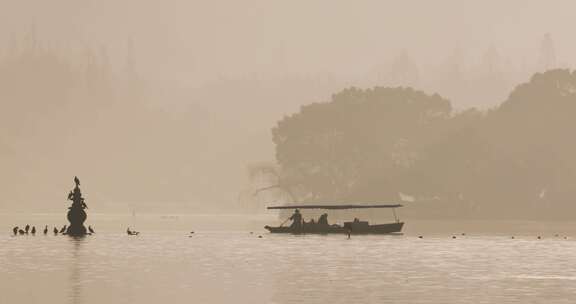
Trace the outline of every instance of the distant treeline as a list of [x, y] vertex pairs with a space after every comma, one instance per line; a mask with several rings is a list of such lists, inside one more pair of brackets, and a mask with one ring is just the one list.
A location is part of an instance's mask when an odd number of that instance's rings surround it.
[[[185, 169], [182, 161], [165, 162], [167, 154], [172, 159], [188, 159], [196, 149], [182, 145], [182, 138], [189, 135], [191, 127], [182, 123], [164, 111], [157, 110], [151, 105], [150, 90], [147, 85], [132, 68], [128, 59], [126, 64], [112, 65], [104, 48], [100, 51], [88, 47], [81, 54], [52, 47], [31, 35], [22, 41], [18, 41], [6, 52], [0, 51], [0, 168], [0, 184], [5, 185], [0, 195], [0, 210], [34, 210], [38, 212], [61, 210], [66, 207], [66, 192], [71, 176], [79, 175], [97, 185], [88, 195], [87, 202], [99, 210], [119, 210], [129, 213], [137, 204], [139, 212], [154, 210], [151, 202], [163, 201], [162, 208], [172, 207], [184, 197], [193, 195], [192, 185], [182, 178], [167, 184], [166, 179]], [[176, 192], [174, 188], [187, 189]]]
[[436, 94], [431, 95], [409, 88], [398, 87], [394, 88], [377, 87], [370, 89], [349, 88], [333, 95], [331, 101], [303, 106], [298, 113], [285, 117], [272, 130], [278, 164], [276, 186], [289, 194], [294, 201], [317, 202], [391, 202], [404, 201], [409, 207], [404, 212], [424, 216], [462, 216], [497, 218], [561, 218], [572, 217], [571, 211], [575, 211], [576, 186], [576, 72], [558, 69], [534, 75], [529, 82], [517, 86], [505, 101], [496, 107], [485, 111], [474, 109], [455, 112], [449, 101]]

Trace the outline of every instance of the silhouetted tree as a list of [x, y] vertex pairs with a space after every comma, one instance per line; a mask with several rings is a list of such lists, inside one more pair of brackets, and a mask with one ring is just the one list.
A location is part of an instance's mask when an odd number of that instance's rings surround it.
[[345, 90], [333, 96], [331, 102], [311, 104], [303, 107], [299, 113], [284, 118], [273, 131], [273, 139], [276, 146], [276, 156], [282, 171], [280, 179], [299, 199], [313, 201], [355, 199], [363, 200], [374, 199], [397, 199], [399, 188], [405, 174], [419, 158], [420, 140], [437, 123], [449, 118], [451, 109], [450, 103], [437, 95], [429, 95], [407, 88], [378, 88], [364, 90], [353, 88]]
[[541, 43], [540, 50], [539, 60], [540, 70], [545, 71], [556, 67], [556, 54], [553, 40], [550, 34], [548, 33], [544, 35]]
[[452, 214], [496, 217], [525, 216], [564, 216], [566, 210], [574, 210], [571, 201], [576, 195], [576, 144], [571, 138], [576, 126], [576, 73], [568, 70], [552, 70], [535, 76], [527, 83], [519, 85], [501, 105], [486, 112], [474, 109], [453, 113], [449, 102], [438, 95], [430, 95], [408, 88], [347, 89], [333, 96], [330, 102], [313, 104], [302, 107], [300, 112], [282, 119], [273, 130], [273, 140], [276, 145], [276, 158], [280, 166], [279, 181], [302, 201], [377, 201], [400, 200], [399, 193], [408, 194], [418, 202], [434, 201], [434, 204], [414, 204], [429, 214], [438, 211], [446, 211]]

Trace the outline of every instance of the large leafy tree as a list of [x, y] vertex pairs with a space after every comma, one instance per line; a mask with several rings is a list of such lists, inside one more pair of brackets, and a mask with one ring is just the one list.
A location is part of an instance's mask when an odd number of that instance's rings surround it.
[[300, 112], [283, 118], [272, 131], [279, 166], [279, 186], [289, 189], [301, 201], [397, 200], [400, 193], [409, 194], [419, 202], [434, 201], [431, 208], [419, 207], [428, 212], [442, 210], [461, 215], [467, 212], [473, 215], [496, 217], [524, 216], [537, 217], [565, 215], [567, 210], [574, 210], [572, 201], [576, 194], [576, 141], [572, 140], [576, 126], [576, 73], [568, 70], [554, 70], [532, 76], [529, 82], [519, 85], [501, 105], [485, 112], [472, 109], [454, 113], [448, 101], [437, 95], [430, 95], [408, 88], [347, 89], [333, 96], [330, 102], [312, 104], [301, 108]]
[[484, 128], [490, 140], [491, 146], [492, 163], [491, 178], [486, 178], [488, 188], [483, 191], [492, 195], [492, 199], [486, 199], [486, 203], [495, 202], [505, 208], [521, 207], [523, 211], [530, 210], [537, 212], [552, 213], [572, 207], [571, 202], [576, 192], [573, 186], [576, 182], [576, 143], [572, 134], [576, 128], [576, 72], [559, 69], [537, 74], [532, 77], [529, 82], [519, 85], [502, 104], [488, 115]]
[[276, 146], [276, 158], [282, 169], [282, 184], [291, 189], [300, 199], [309, 201], [330, 200], [349, 200], [396, 199], [406, 179], [406, 174], [418, 159], [421, 139], [433, 130], [436, 124], [450, 118], [451, 106], [449, 102], [437, 95], [430, 95], [408, 88], [376, 88], [364, 90], [353, 88], [345, 90], [333, 96], [330, 102], [313, 104], [302, 107], [299, 113], [283, 118], [273, 130], [273, 139]]

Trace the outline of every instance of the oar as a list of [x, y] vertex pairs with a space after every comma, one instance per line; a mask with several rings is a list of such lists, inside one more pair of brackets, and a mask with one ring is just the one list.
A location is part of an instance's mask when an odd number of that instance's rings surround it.
[[288, 218], [283, 222], [281, 223], [280, 227], [281, 227], [289, 220], [291, 219], [289, 218]]

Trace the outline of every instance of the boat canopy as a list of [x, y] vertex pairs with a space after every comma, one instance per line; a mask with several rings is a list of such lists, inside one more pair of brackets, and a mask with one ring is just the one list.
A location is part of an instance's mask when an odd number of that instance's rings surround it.
[[339, 209], [357, 209], [378, 208], [393, 208], [404, 207], [400, 204], [354, 204], [338, 205], [318, 204], [314, 205], [310, 205], [295, 205], [275, 206], [271, 206], [266, 209], [328, 209], [332, 210]]

